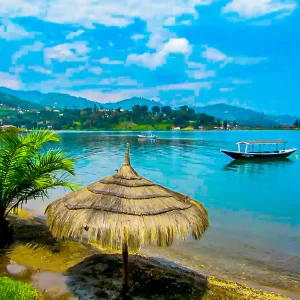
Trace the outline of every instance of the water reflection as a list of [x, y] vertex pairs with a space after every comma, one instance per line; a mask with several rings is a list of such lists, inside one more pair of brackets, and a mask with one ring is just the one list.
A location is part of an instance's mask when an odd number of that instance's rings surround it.
[[142, 144], [152, 144], [156, 143], [156, 139], [150, 139], [142, 138], [138, 138], [138, 142]]
[[280, 169], [278, 168], [283, 168], [293, 163], [294, 163], [294, 161], [290, 159], [286, 158], [288, 159], [275, 160], [269, 161], [271, 160], [235, 160], [224, 166], [224, 170], [227, 171], [233, 171], [239, 173], [253, 173], [260, 174], [266, 171], [274, 171]]

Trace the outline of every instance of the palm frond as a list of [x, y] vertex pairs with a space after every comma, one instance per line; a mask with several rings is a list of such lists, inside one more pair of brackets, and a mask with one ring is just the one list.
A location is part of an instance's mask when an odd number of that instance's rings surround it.
[[[39, 131], [23, 136], [18, 136], [11, 133], [6, 133], [0, 136], [0, 212], [7, 211], [5, 215], [11, 210], [16, 208], [31, 199], [48, 197], [48, 189], [54, 188], [60, 186], [74, 190], [77, 186], [71, 183], [70, 176], [75, 175], [74, 164], [75, 160], [64, 152], [59, 149], [53, 148], [45, 151], [45, 145], [49, 143], [54, 143], [60, 141], [60, 137], [52, 131]], [[4, 216], [0, 215], [0, 218]]]

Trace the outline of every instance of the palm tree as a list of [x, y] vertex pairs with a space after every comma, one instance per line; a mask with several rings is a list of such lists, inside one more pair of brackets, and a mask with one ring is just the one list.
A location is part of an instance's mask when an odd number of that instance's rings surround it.
[[8, 243], [12, 236], [12, 230], [6, 218], [11, 211], [17, 209], [29, 200], [34, 199], [48, 197], [48, 190], [59, 186], [74, 189], [75, 185], [70, 182], [69, 175], [75, 175], [74, 168], [74, 163], [75, 159], [69, 156], [58, 148], [52, 148], [46, 149], [45, 146], [50, 143], [55, 143], [60, 141], [60, 137], [52, 131], [38, 131], [25, 135], [20, 135], [10, 132], [0, 134], [0, 244]]

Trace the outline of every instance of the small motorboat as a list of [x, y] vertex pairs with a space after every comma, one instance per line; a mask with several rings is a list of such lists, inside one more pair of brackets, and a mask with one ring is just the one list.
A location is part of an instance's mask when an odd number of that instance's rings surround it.
[[150, 135], [144, 134], [138, 135], [138, 138], [141, 139], [155, 139], [158, 137], [154, 134], [148, 134]]
[[[286, 149], [287, 142], [283, 140], [252, 140], [250, 141], [242, 141], [237, 143], [238, 147], [238, 151], [220, 150], [225, 154], [233, 159], [255, 159], [286, 158], [298, 150], [295, 148], [290, 149]], [[282, 149], [279, 149], [279, 145], [283, 145]], [[242, 147], [245, 146], [243, 151]]]

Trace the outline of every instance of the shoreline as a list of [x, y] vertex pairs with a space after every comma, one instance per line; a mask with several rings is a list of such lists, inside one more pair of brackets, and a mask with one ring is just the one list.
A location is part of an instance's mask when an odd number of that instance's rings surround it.
[[[208, 274], [204, 275], [200, 272], [185, 266], [170, 257], [162, 258], [155, 256], [151, 249], [146, 251], [143, 250], [136, 254], [130, 256], [130, 260], [131, 260], [138, 264], [153, 264], [153, 268], [160, 270], [168, 269], [172, 273], [173, 271], [181, 274], [181, 276], [196, 276], [200, 281], [206, 279], [210, 286], [210, 289], [214, 290], [218, 286], [222, 286], [222, 290], [234, 286], [235, 290], [231, 293], [237, 293], [237, 290], [247, 291], [247, 293], [257, 293], [256, 289], [265, 291], [259, 291], [263, 298], [255, 298], [258, 299], [297, 299], [300, 294], [294, 291], [279, 289], [272, 287], [268, 287], [252, 282], [245, 282], [231, 281], [224, 279], [219, 279]], [[40, 269], [40, 271], [47, 272], [55, 271], [55, 267], [50, 267], [37, 262], [40, 258], [37, 258], [43, 253], [38, 253], [36, 259], [34, 250], [30, 250], [23, 246], [16, 249], [16, 251], [13, 251], [9, 259], [13, 260], [16, 264], [20, 264], [23, 260], [29, 262], [36, 264], [35, 268]], [[20, 216], [11, 216], [13, 223], [18, 224], [18, 222], [26, 222], [34, 229], [43, 228], [40, 226], [45, 226], [45, 221], [40, 218], [41, 214], [39, 212], [32, 210], [21, 211]], [[91, 245], [86, 248], [93, 248], [82, 252], [82, 244], [77, 243], [71, 247], [79, 248], [80, 256], [86, 257], [87, 253], [95, 255], [116, 255], [116, 252], [107, 251], [102, 249], [96, 251]], [[25, 235], [25, 240], [29, 239], [31, 243], [31, 246], [39, 242], [32, 237], [26, 237], [27, 233], [23, 231], [22, 235]], [[282, 298], [277, 298], [269, 292], [284, 295], [286, 296]], [[53, 259], [51, 255], [45, 253], [44, 255]], [[53, 260], [50, 264], [54, 265], [57, 263]], [[64, 272], [60, 272], [59, 276], [63, 276]], [[62, 287], [62, 289], [66, 291], [66, 286]], [[18, 233], [16, 238], [21, 237]], [[270, 295], [274, 296], [275, 298], [270, 298]], [[47, 239], [52, 238], [47, 235]], [[67, 243], [76, 243], [74, 242], [64, 242]], [[143, 266], [141, 270], [145, 270]], [[55, 276], [52, 274], [47, 276]], [[237, 299], [233, 297], [229, 299]], [[63, 271], [60, 266], [60, 271]], [[216, 299], [214, 298], [206, 298], [209, 299]], [[28, 258], [24, 260], [25, 256]], [[223, 291], [217, 291], [220, 293]], [[240, 299], [244, 299], [242, 296]]]
[[[300, 128], [241, 128], [237, 129], [188, 129], [172, 130], [174, 129], [166, 130], [158, 130], [152, 129], [154, 130], [144, 129], [146, 130], [140, 129], [116, 129], [118, 130], [112, 129], [98, 129], [86, 130], [78, 129], [54, 130], [54, 131], [59, 133], [60, 132], [65, 133], [72, 132], [76, 133], [77, 132], [87, 132], [91, 133], [96, 132], [189, 132], [193, 131], [200, 132], [226, 132], [231, 131], [235, 132], [242, 131], [299, 131], [300, 129]], [[28, 132], [32, 131], [36, 131], [34, 130], [29, 129], [27, 130], [23, 130]], [[38, 129], [42, 131], [44, 130], [42, 129]]]

